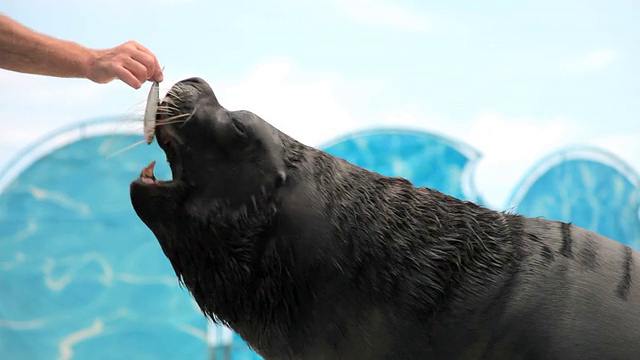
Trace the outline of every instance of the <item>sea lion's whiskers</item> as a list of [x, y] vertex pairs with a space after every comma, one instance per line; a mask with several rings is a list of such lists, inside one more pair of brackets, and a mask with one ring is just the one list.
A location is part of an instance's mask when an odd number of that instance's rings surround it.
[[129, 124], [137, 122], [140, 120], [140, 115], [128, 114], [127, 115], [119, 116], [118, 118], [114, 119], [114, 128], [117, 129], [123, 126], [129, 125]]
[[198, 106], [196, 105], [193, 110], [190, 114], [187, 115], [189, 115], [187, 119], [185, 120], [184, 121], [182, 125], [180, 126], [182, 127], [191, 119], [196, 112], [198, 108]]
[[179, 95], [176, 88], [180, 86], [176, 85], [175, 87], [167, 91], [166, 96], [173, 97], [179, 97]]
[[179, 107], [178, 107], [174, 104], [167, 101], [164, 105], [160, 105], [159, 104], [158, 109], [171, 110], [178, 110], [179, 112]]
[[190, 86], [184, 83], [178, 82], [180, 83], [176, 83], [169, 91], [181, 91]]
[[181, 96], [182, 92], [178, 93], [173, 92], [169, 92], [166, 97], [165, 97], [167, 101], [172, 101], [176, 100], [180, 101], [182, 97]]
[[174, 103], [170, 102], [172, 99], [167, 99], [167, 101], [165, 104], [157, 106], [159, 107], [157, 108], [166, 109], [172, 109], [177, 110], [179, 109]]
[[123, 143], [127, 144], [130, 140], [122, 136], [125, 134], [129, 134], [133, 131], [143, 130], [143, 127], [140, 123], [142, 120], [140, 116], [135, 114], [124, 114], [115, 118], [113, 124], [109, 124], [108, 129], [109, 135], [105, 136], [105, 139], [101, 147], [100, 153], [105, 154], [110, 153], [110, 152], [123, 146]]
[[156, 127], [173, 124], [183, 123], [187, 121], [186, 120], [180, 119], [179, 120], [169, 121], [167, 122], [163, 121], [159, 121], [156, 123]]
[[168, 98], [173, 98], [178, 101], [182, 101], [182, 96], [186, 94], [184, 93], [186, 92], [188, 96], [193, 90], [189, 85], [183, 84], [180, 83], [175, 85], [170, 89], [168, 90], [166, 94]]
[[179, 112], [171, 110], [161, 110], [156, 112], [156, 115], [160, 115], [173, 116], [173, 115], [181, 113], [182, 112]]
[[180, 100], [183, 92], [183, 87], [181, 86], [175, 86], [175, 88], [174, 89], [170, 89], [167, 93], [166, 96], [170, 98], [174, 98], [178, 100]]
[[119, 150], [111, 154], [106, 156], [107, 159], [109, 159], [119, 154], [132, 149], [137, 146], [145, 142], [145, 140], [143, 139], [122, 149]]
[[162, 106], [166, 106], [166, 110], [167, 109], [175, 111], [179, 111], [179, 106], [174, 102], [174, 98], [170, 97], [166, 97], [164, 101], [164, 105]]
[[172, 109], [160, 109], [160, 110], [155, 113], [157, 114], [170, 115], [176, 113], [176, 111]]
[[[181, 114], [169, 117], [170, 118], [162, 119], [158, 120], [157, 123], [165, 123], [170, 122], [173, 120], [179, 119], [193, 115], [190, 113], [186, 113], [188, 114]], [[185, 121], [187, 120], [180, 120], [180, 122]]]

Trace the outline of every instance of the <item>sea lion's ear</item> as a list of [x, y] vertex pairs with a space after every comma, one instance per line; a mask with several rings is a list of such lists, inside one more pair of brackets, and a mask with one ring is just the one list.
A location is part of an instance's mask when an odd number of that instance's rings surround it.
[[285, 172], [281, 170], [277, 172], [279, 173], [278, 174], [276, 178], [275, 184], [276, 188], [283, 186], [286, 181], [286, 179], [287, 177]]

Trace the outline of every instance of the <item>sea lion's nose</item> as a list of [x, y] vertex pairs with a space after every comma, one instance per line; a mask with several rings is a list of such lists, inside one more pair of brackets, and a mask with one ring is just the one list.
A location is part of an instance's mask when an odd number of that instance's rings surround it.
[[194, 87], [200, 91], [201, 93], [209, 95], [214, 93], [213, 92], [213, 91], [209, 84], [203, 79], [199, 77], [192, 77], [181, 81], [182, 84], [186, 84]]
[[203, 79], [199, 77], [193, 77], [180, 81], [181, 84], [188, 85], [196, 89], [199, 93], [201, 98], [203, 97], [212, 100], [216, 105], [220, 105], [219, 104], [211, 86]]
[[200, 86], [204, 85], [208, 86], [207, 82], [201, 78], [199, 77], [192, 77], [181, 81], [184, 83], [190, 83], [193, 85], [200, 85]]

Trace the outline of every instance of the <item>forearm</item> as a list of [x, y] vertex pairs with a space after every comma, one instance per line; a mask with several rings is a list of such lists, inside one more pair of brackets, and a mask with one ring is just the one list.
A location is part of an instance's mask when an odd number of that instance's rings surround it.
[[76, 43], [60, 40], [34, 31], [1, 14], [0, 15], [0, 68], [21, 72], [28, 73], [61, 77], [72, 77], [79, 78], [86, 77], [90, 67], [96, 56], [93, 50], [88, 49]]

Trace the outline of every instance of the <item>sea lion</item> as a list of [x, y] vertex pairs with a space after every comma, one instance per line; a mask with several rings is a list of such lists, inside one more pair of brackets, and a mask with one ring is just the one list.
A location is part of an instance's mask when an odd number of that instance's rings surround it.
[[[266, 359], [640, 359], [640, 287], [634, 282], [640, 275], [639, 253], [620, 243], [570, 224], [495, 211], [422, 187], [415, 187], [405, 179], [377, 174], [294, 140], [249, 111], [228, 111], [220, 105], [210, 86], [198, 77], [177, 82], [162, 103], [175, 112], [158, 116], [157, 142], [167, 155], [174, 180], [157, 181], [150, 166], [129, 186], [134, 211], [155, 235], [181, 282], [186, 286], [206, 316], [233, 329]], [[190, 113], [184, 123], [163, 124], [163, 118]]]

